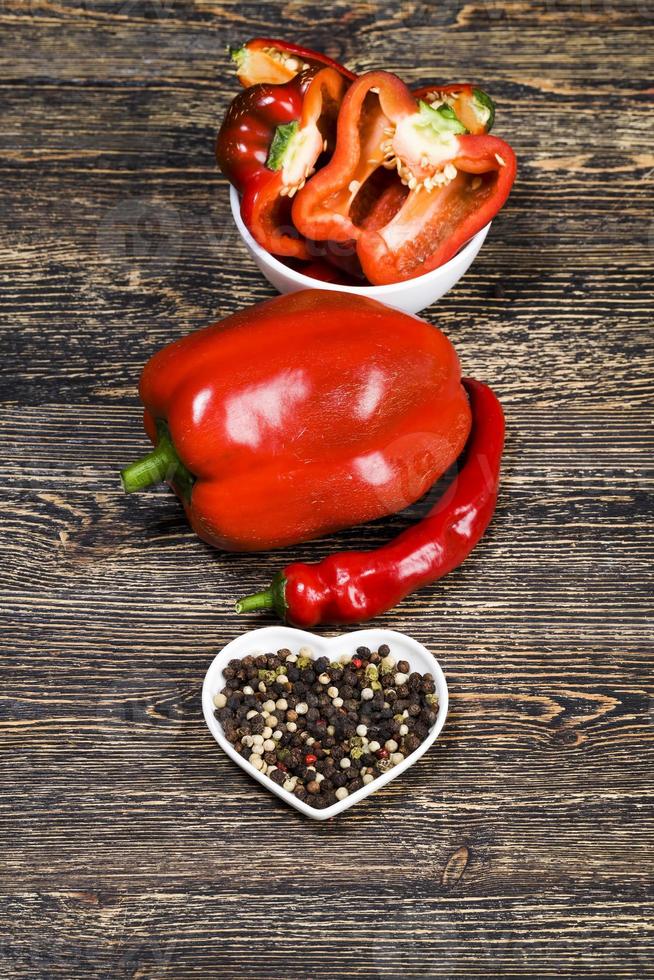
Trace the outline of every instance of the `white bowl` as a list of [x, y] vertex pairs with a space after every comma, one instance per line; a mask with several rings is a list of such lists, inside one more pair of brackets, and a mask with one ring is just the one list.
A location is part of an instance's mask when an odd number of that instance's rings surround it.
[[[202, 694], [203, 713], [210, 731], [222, 749], [242, 768], [267, 789], [310, 818], [324, 820], [336, 816], [393, 780], [416, 762], [435, 741], [444, 725], [448, 709], [448, 689], [444, 675], [437, 661], [422, 644], [402, 633], [388, 629], [365, 629], [333, 637], [323, 637], [282, 625], [258, 629], [244, 633], [231, 642], [215, 657], [206, 674]], [[327, 808], [320, 810], [310, 806], [260, 772], [235, 750], [223, 733], [222, 727], [214, 715], [213, 697], [224, 687], [223, 669], [231, 659], [240, 659], [247, 655], [273, 652], [286, 647], [296, 654], [301, 646], [308, 646], [316, 658], [327, 655], [333, 661], [343, 654], [354, 655], [357, 647], [364, 645], [376, 650], [383, 643], [388, 644], [395, 659], [408, 661], [412, 669], [424, 673], [430, 672], [434, 678], [439, 701], [436, 721], [426, 738], [416, 750], [397, 765], [350, 795]]]
[[483, 228], [451, 259], [437, 269], [416, 278], [399, 283], [380, 286], [351, 286], [324, 282], [305, 275], [290, 268], [259, 245], [246, 227], [241, 217], [239, 196], [233, 185], [230, 189], [230, 202], [235, 223], [247, 249], [254, 261], [268, 281], [282, 294], [310, 288], [346, 292], [373, 298], [389, 306], [410, 313], [418, 313], [448, 292], [465, 273], [475, 258], [484, 241], [491, 226], [490, 222]]

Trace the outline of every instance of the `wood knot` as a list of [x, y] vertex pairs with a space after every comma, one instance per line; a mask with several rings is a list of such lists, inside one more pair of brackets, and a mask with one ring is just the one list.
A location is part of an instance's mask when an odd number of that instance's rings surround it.
[[453, 887], [461, 878], [467, 866], [469, 859], [469, 850], [467, 846], [462, 846], [455, 851], [450, 857], [443, 872], [442, 879], [442, 883], [444, 887]]

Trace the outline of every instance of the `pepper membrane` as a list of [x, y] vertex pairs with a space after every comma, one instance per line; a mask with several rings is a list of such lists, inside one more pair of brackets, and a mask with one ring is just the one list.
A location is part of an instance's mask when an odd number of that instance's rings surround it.
[[470, 427], [470, 407], [461, 383], [459, 362], [449, 339], [426, 322], [368, 299], [344, 293], [307, 290], [260, 303], [165, 347], [146, 363], [140, 385], [145, 427], [156, 449], [121, 473], [124, 487], [129, 493], [165, 478], [180, 497], [193, 528], [206, 541], [225, 550], [250, 551], [282, 547], [399, 511], [422, 496], [463, 450]]

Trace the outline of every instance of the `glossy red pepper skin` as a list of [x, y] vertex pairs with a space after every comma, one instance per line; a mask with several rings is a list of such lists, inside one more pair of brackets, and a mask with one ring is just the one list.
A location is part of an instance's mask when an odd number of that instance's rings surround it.
[[[486, 134], [474, 135], [460, 132], [464, 128], [452, 113], [457, 132], [447, 132], [430, 141], [419, 135], [425, 130], [420, 107], [402, 80], [387, 72], [371, 72], [356, 79], [346, 94], [339, 114], [336, 147], [330, 162], [298, 193], [292, 209], [293, 222], [302, 234], [317, 241], [354, 242], [364, 274], [375, 286], [401, 281], [429, 272], [451, 258], [465, 242], [490, 221], [506, 201], [516, 174], [516, 157], [508, 143]], [[357, 215], [357, 199], [364, 192], [368, 182], [381, 167], [396, 168], [409, 192], [385, 225], [369, 227]], [[436, 114], [427, 106], [426, 113]]]
[[[291, 200], [296, 191], [314, 171], [319, 158], [333, 141], [337, 115], [347, 84], [342, 76], [329, 67], [318, 70], [311, 69], [298, 75], [285, 85], [255, 85], [242, 91], [230, 105], [217, 138], [216, 155], [222, 171], [241, 193], [241, 215], [256, 241], [273, 254], [305, 260], [313, 258], [306, 243], [293, 226], [291, 218]], [[298, 131], [287, 137], [286, 148], [274, 164], [270, 158], [276, 135], [290, 124]]]
[[146, 429], [157, 449], [122, 472], [123, 484], [128, 492], [165, 478], [182, 499], [192, 526], [207, 542], [226, 550], [260, 550], [282, 547], [401, 510], [424, 493], [459, 455], [470, 429], [470, 408], [461, 384], [459, 362], [448, 339], [428, 323], [365, 298], [339, 292], [307, 290], [256, 305], [164, 348], [147, 362], [139, 385]]
[[329, 67], [337, 71], [350, 82], [357, 76], [342, 65], [319, 52], [277, 39], [253, 38], [239, 48], [231, 51], [231, 55], [237, 66], [237, 76], [244, 88], [259, 83], [282, 84], [290, 80], [306, 66], [313, 68]]
[[297, 626], [308, 628], [321, 624], [346, 624], [362, 622], [383, 614], [411, 593], [438, 580], [461, 564], [482, 537], [495, 511], [504, 441], [504, 417], [500, 403], [490, 388], [472, 379], [464, 379], [472, 410], [472, 428], [459, 473], [425, 519], [402, 533], [393, 541], [376, 551], [337, 553], [315, 564], [295, 563], [287, 565], [267, 592], [250, 597], [237, 604], [238, 611], [274, 606], [279, 615]]
[[266, 163], [274, 136], [278, 126], [294, 122], [300, 119], [305, 92], [315, 73], [301, 73], [284, 85], [264, 84], [254, 85], [239, 93], [230, 103], [219, 131], [216, 142], [216, 157], [221, 171], [241, 193], [250, 181], [266, 171]]

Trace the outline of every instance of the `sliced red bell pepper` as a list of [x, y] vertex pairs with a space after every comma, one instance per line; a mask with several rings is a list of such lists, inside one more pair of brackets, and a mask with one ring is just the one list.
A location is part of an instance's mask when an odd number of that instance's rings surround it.
[[[282, 84], [289, 81], [302, 71], [311, 68], [332, 67], [352, 82], [357, 76], [354, 72], [320, 52], [277, 39], [253, 38], [238, 48], [229, 48], [230, 55], [237, 67], [237, 77], [245, 88], [259, 83]], [[445, 102], [451, 106], [460, 120], [471, 133], [488, 132], [492, 128], [495, 112], [494, 103], [484, 91], [470, 84], [456, 84], [443, 86], [427, 85], [413, 91], [414, 97], [430, 104]]]
[[471, 84], [453, 84], [442, 86], [426, 86], [412, 90], [413, 97], [418, 102], [423, 101], [429, 105], [437, 107], [443, 104], [450, 106], [459, 120], [470, 134], [476, 135], [486, 132], [490, 132], [495, 119], [495, 104], [488, 94], [481, 89]]
[[261, 83], [281, 84], [291, 80], [299, 72], [312, 68], [331, 67], [351, 82], [357, 76], [348, 69], [321, 53], [276, 39], [253, 38], [238, 48], [230, 48], [230, 54], [237, 67], [237, 76], [241, 84], [245, 87]]
[[304, 259], [311, 258], [305, 243], [292, 225], [290, 200], [313, 172], [319, 157], [332, 144], [337, 115], [348, 82], [330, 67], [301, 73], [284, 85], [256, 85], [246, 89], [235, 98], [229, 108], [217, 139], [216, 152], [221, 170], [242, 194], [241, 213], [244, 221], [259, 244], [274, 254]]
[[[358, 78], [347, 92], [339, 115], [336, 148], [331, 160], [295, 199], [292, 213], [294, 224], [303, 235], [316, 240], [357, 241], [357, 253], [366, 276], [374, 285], [400, 281], [428, 272], [449, 259], [471, 237], [491, 220], [507, 199], [516, 173], [516, 157], [507, 143], [489, 135], [470, 135], [452, 108], [445, 102], [436, 108], [416, 99], [398, 77], [386, 72], [372, 72]], [[356, 200], [380, 166], [397, 170], [401, 181], [408, 187], [408, 194], [386, 224], [366, 228], [357, 211]]]

